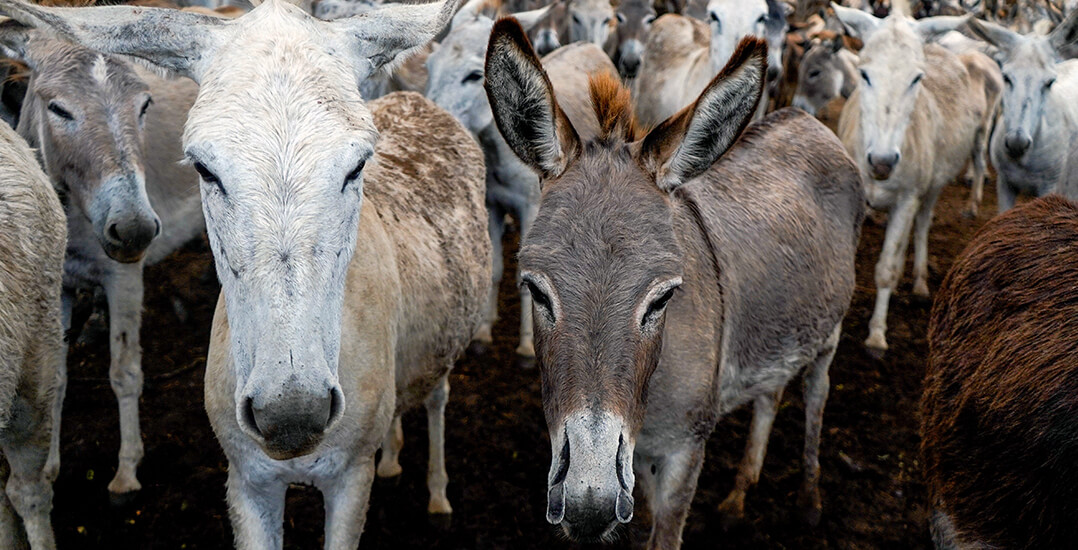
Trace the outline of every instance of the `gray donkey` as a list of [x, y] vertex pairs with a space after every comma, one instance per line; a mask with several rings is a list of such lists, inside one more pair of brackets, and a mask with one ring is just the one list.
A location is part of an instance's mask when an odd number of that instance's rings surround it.
[[495, 26], [487, 56], [487, 89], [497, 124], [513, 150], [539, 174], [544, 186], [538, 217], [519, 254], [524, 284], [533, 296], [537, 349], [553, 457], [549, 474], [547, 519], [578, 541], [602, 540], [633, 517], [633, 486], [639, 479], [655, 520], [647, 548], [677, 549], [704, 458], [705, 443], [719, 418], [748, 402], [754, 402], [755, 412], [745, 457], [723, 511], [741, 514], [746, 489], [757, 480], [782, 390], [795, 375], [805, 370], [806, 431], [802, 501], [811, 522], [820, 519], [818, 447], [830, 365], [854, 288], [854, 260], [864, 208], [859, 173], [835, 136], [813, 118], [796, 110], [781, 110], [742, 134], [761, 96], [767, 67], [765, 42], [754, 38], [744, 40], [727, 65], [692, 105], [638, 139], [627, 90], [611, 77], [592, 79], [591, 94], [600, 129], [597, 139], [583, 141], [557, 101], [556, 94], [518, 24], [505, 19]]
[[7, 549], [19, 548], [23, 538], [16, 515], [20, 518], [31, 550], [54, 550], [55, 543], [50, 520], [53, 493], [52, 484], [56, 476], [58, 463], [48, 464], [59, 367], [62, 361], [62, 333], [60, 319], [60, 297], [66, 229], [62, 207], [51, 185], [24, 141], [8, 125], [0, 124], [0, 232], [0, 476], [7, 491], [0, 491], [0, 547]]
[[[81, 287], [102, 286], [108, 300], [111, 360], [110, 379], [119, 403], [121, 441], [117, 471], [108, 488], [116, 496], [141, 489], [135, 472], [143, 454], [138, 410], [143, 380], [139, 331], [143, 296], [143, 266], [160, 260], [202, 232], [204, 226], [197, 185], [197, 173], [178, 162], [184, 158], [180, 143], [184, 119], [199, 89], [191, 80], [165, 80], [149, 71], [19, 25], [11, 20], [0, 25], [0, 50], [30, 66], [31, 73], [17, 131], [37, 151], [38, 157], [65, 203], [69, 236], [64, 271], [63, 317], [65, 328], [70, 328], [74, 291]], [[57, 425], [53, 435], [58, 444], [60, 415], [66, 384], [65, 367], [61, 364], [61, 384], [54, 419]]]
[[1012, 208], [1018, 193], [1025, 193], [1040, 196], [1055, 192], [1064, 192], [1072, 199], [1078, 199], [1077, 190], [1064, 187], [1066, 180], [1078, 178], [1078, 158], [1070, 153], [1070, 146], [1078, 137], [1078, 60], [1072, 58], [1078, 56], [1078, 11], [1074, 11], [1047, 36], [1034, 35], [1024, 36], [992, 23], [970, 18], [967, 23], [971, 31], [998, 49], [1005, 85], [1002, 96], [1002, 118], [992, 137], [989, 150], [997, 175], [997, 195], [1000, 212]]

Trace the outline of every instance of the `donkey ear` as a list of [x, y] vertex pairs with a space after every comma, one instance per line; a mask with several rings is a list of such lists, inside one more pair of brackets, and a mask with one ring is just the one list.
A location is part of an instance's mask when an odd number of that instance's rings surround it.
[[358, 69], [362, 80], [378, 70], [391, 68], [397, 62], [402, 61], [417, 49], [435, 39], [449, 25], [461, 0], [443, 0], [426, 4], [411, 4], [393, 3], [350, 17], [333, 21], [328, 24], [344, 30], [358, 56], [368, 63], [361, 63]]
[[506, 141], [520, 159], [538, 173], [542, 179], [549, 179], [560, 175], [581, 150], [580, 140], [570, 121], [557, 103], [552, 86], [522, 27], [513, 18], [503, 18], [494, 24], [487, 52], [484, 84], [497, 126]]
[[766, 41], [756, 38], [744, 38], [724, 69], [714, 78], [695, 103], [660, 124], [643, 139], [639, 155], [643, 165], [654, 174], [658, 187], [668, 192], [706, 171], [715, 162], [729, 149], [749, 123], [762, 96], [767, 53]]
[[921, 37], [926, 40], [933, 38], [938, 35], [957, 30], [964, 25], [966, 21], [966, 17], [962, 16], [937, 16], [919, 19], [916, 23], [916, 30]]
[[25, 64], [34, 69], [34, 64], [30, 51], [30, 42], [35, 30], [10, 19], [0, 22], [0, 54]]
[[865, 40], [872, 33], [881, 25], [882, 20], [872, 15], [857, 9], [849, 8], [844, 7], [832, 2], [831, 6], [838, 18], [849, 35]]
[[980, 20], [971, 15], [966, 20], [967, 26], [976, 37], [1004, 52], [1011, 50], [1018, 44], [1021, 38], [1018, 34], [994, 23]]
[[34, 5], [20, 0], [0, 0], [0, 10], [22, 24], [38, 28], [84, 46], [104, 53], [126, 55], [142, 60], [167, 72], [187, 76], [197, 81], [204, 67], [204, 61], [209, 57], [227, 20], [217, 17], [171, 9], [122, 6], [112, 6], [73, 8], [57, 8]]
[[1049, 39], [1051, 44], [1056, 51], [1062, 58], [1067, 59], [1078, 57], [1078, 9], [1074, 9], [1049, 35]]
[[512, 14], [512, 17], [518, 21], [523, 29], [528, 32], [545, 17], [550, 10], [553, 4], [550, 4], [545, 7], [529, 11], [519, 12]]

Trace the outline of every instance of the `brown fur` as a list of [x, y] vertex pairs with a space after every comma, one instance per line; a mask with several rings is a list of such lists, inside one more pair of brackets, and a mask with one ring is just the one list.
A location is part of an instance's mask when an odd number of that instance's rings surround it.
[[[922, 403], [922, 451], [931, 507], [949, 517], [958, 538], [943, 539], [944, 547], [981, 544], [994, 548], [1073, 548], [1078, 546], [1078, 526], [1073, 519], [1078, 493], [1078, 371], [1075, 361], [1078, 349], [1078, 205], [1052, 195], [1012, 210], [986, 224], [956, 261], [936, 297], [929, 329], [929, 361]], [[937, 521], [937, 537], [945, 534]]]
[[601, 141], [609, 141], [616, 138], [620, 138], [628, 142], [635, 141], [638, 130], [633, 110], [630, 90], [622, 85], [621, 80], [613, 73], [606, 72], [591, 75], [589, 79], [589, 91], [595, 114], [600, 126], [600, 131], [598, 137]]

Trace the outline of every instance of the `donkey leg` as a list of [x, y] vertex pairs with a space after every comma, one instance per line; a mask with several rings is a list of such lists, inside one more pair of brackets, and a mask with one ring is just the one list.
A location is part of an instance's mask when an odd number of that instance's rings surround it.
[[[531, 293], [525, 288], [520, 288], [520, 295], [521, 310], [520, 315], [521, 320], [520, 329], [520, 340], [516, 353], [520, 356], [527, 358], [535, 358], [534, 341], [534, 333], [532, 299]], [[521, 242], [529, 232], [538, 212], [538, 204], [529, 203], [520, 212], [521, 232]], [[519, 282], [519, 272], [517, 281]]]
[[398, 476], [402, 473], [402, 468], [399, 462], [399, 457], [403, 444], [403, 432], [401, 418], [399, 415], [394, 417], [393, 421], [383, 440], [381, 448], [382, 454], [377, 466], [377, 473], [378, 477], [387, 478]]
[[46, 474], [46, 464], [49, 457], [52, 425], [51, 412], [51, 402], [31, 404], [23, 401], [24, 414], [31, 416], [29, 430], [4, 440], [1, 445], [11, 471], [5, 486], [6, 495], [15, 511], [22, 520], [28, 543], [33, 550], [56, 548], [50, 517], [53, 499], [52, 481]]
[[492, 328], [498, 317], [498, 293], [503, 274], [504, 268], [502, 239], [504, 234], [504, 211], [498, 206], [488, 202], [488, 231], [491, 243], [492, 265], [492, 283], [487, 304], [487, 311], [484, 321], [477, 330], [474, 340], [480, 344], [489, 345], [493, 343]]
[[[7, 496], [5, 491], [0, 491], [0, 548], [10, 548], [16, 550], [22, 550], [26, 549], [26, 543], [15, 511], [10, 500]], [[10, 473], [6, 460], [0, 455], [0, 486], [5, 486]]]
[[914, 218], [920, 202], [917, 197], [910, 197], [895, 208], [888, 223], [880, 256], [875, 268], [875, 280], [877, 287], [877, 295], [874, 311], [869, 323], [870, 334], [864, 343], [868, 348], [883, 351], [888, 348], [885, 337], [887, 312], [890, 298], [901, 277], [905, 263], [906, 251]]
[[998, 212], [1002, 213], [1013, 207], [1016, 201], [1016, 193], [1012, 187], [1007, 182], [1006, 176], [997, 168], [997, 196]]
[[757, 397], [754, 401], [754, 410], [745, 451], [736, 476], [734, 488], [725, 500], [720, 504], [719, 509], [725, 520], [740, 520], [744, 515], [744, 502], [747, 490], [758, 482], [773, 424], [783, 393], [782, 387], [776, 393]]
[[285, 482], [275, 479], [255, 479], [241, 471], [235, 463], [230, 462], [226, 497], [237, 550], [281, 550], [283, 543], [283, 527], [286, 490], [288, 486]]
[[435, 386], [426, 400], [428, 423], [429, 449], [429, 457], [427, 483], [430, 497], [427, 511], [431, 514], [452, 514], [452, 508], [446, 495], [448, 480], [445, 464], [445, 453], [444, 449], [445, 437], [445, 408], [448, 400], [449, 390], [448, 373]]
[[121, 494], [139, 490], [141, 486], [136, 476], [137, 467], [144, 453], [139, 423], [139, 400], [142, 391], [143, 379], [139, 333], [143, 295], [142, 262], [131, 264], [113, 264], [113, 270], [104, 283], [109, 308], [111, 365], [109, 374], [112, 388], [118, 399], [121, 440], [118, 468], [115, 476], [107, 487], [112, 494]]
[[672, 452], [657, 462], [654, 484], [649, 484], [652, 488], [653, 494], [646, 495], [653, 518], [653, 527], [646, 548], [650, 550], [675, 550], [681, 547], [681, 536], [695, 491], [705, 454], [704, 441], [692, 440], [685, 447]]
[[60, 465], [60, 444], [61, 424], [63, 403], [66, 395], [67, 379], [66, 361], [70, 344], [68, 338], [71, 326], [73, 308], [76, 297], [72, 289], [64, 289], [61, 302], [61, 316], [63, 336], [60, 350], [57, 359], [57, 384], [52, 405], [52, 427], [48, 460], [45, 467], [45, 474], [49, 479], [54, 481], [58, 476]]
[[928, 270], [928, 234], [931, 226], [934, 213], [934, 208], [942, 189], [932, 191], [922, 204], [915, 218], [914, 241], [914, 283], [913, 292], [916, 296], [929, 297], [930, 293], [927, 282]]
[[805, 411], [805, 438], [803, 454], [804, 478], [799, 500], [807, 522], [813, 526], [818, 525], [822, 514], [822, 504], [818, 489], [819, 476], [819, 448], [824, 410], [829, 391], [829, 368], [835, 354], [841, 333], [841, 323], [839, 323], [823, 349], [805, 371], [803, 383], [803, 392]]
[[987, 139], [988, 135], [987, 128], [982, 126], [978, 131], [974, 141], [974, 147], [971, 153], [971, 176], [970, 195], [966, 215], [974, 219], [979, 213], [979, 208], [983, 198], [983, 190], [986, 171]]
[[328, 485], [321, 487], [324, 497], [326, 519], [325, 524], [325, 550], [353, 550], [357, 548], [363, 530], [375, 473], [372, 460], [363, 460], [344, 471], [341, 476]]

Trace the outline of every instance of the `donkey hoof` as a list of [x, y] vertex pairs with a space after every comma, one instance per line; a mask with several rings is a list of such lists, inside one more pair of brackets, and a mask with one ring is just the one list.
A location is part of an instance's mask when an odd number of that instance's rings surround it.
[[[452, 523], [452, 510], [447, 500], [441, 498], [439, 503], [435, 504], [435, 499], [432, 499], [428, 508], [428, 522], [430, 526], [436, 530], [445, 531], [450, 530]], [[434, 510], [437, 506], [440, 510]], [[444, 510], [440, 509], [444, 506]]]
[[384, 479], [399, 478], [403, 470], [399, 462], [380, 461], [377, 466], [376, 473], [377, 477]]
[[968, 208], [963, 211], [962, 215], [967, 219], [976, 219], [979, 214], [978, 209], [974, 208]]
[[489, 352], [490, 344], [482, 342], [477, 339], [470, 343], [466, 351], [467, 355], [475, 357], [484, 356]]
[[721, 527], [725, 532], [743, 523], [744, 517], [744, 494], [730, 493], [730, 495], [719, 505], [718, 510], [721, 520]]
[[884, 353], [888, 350], [888, 346], [885, 337], [882, 332], [871, 332], [869, 336], [865, 341], [864, 344], [869, 354], [878, 359], [883, 357]]
[[805, 491], [803, 490], [799, 496], [798, 500], [798, 504], [802, 512], [804, 520], [809, 526], [814, 527], [819, 525], [822, 515], [822, 505], [818, 490], [814, 491]]
[[519, 369], [524, 370], [529, 370], [533, 369], [536, 365], [536, 359], [533, 357], [522, 357], [518, 356], [516, 359], [516, 362]]
[[140, 492], [137, 490], [119, 493], [113, 492], [110, 487], [109, 494], [109, 502], [111, 507], [117, 509], [127, 509], [133, 507]]
[[534, 358], [535, 354], [534, 345], [530, 342], [525, 343], [523, 342], [516, 348], [516, 353], [519, 357], [526, 358]]
[[927, 282], [923, 280], [918, 280], [915, 284], [913, 288], [913, 293], [916, 297], [923, 298], [930, 298], [930, 291], [928, 287]]

